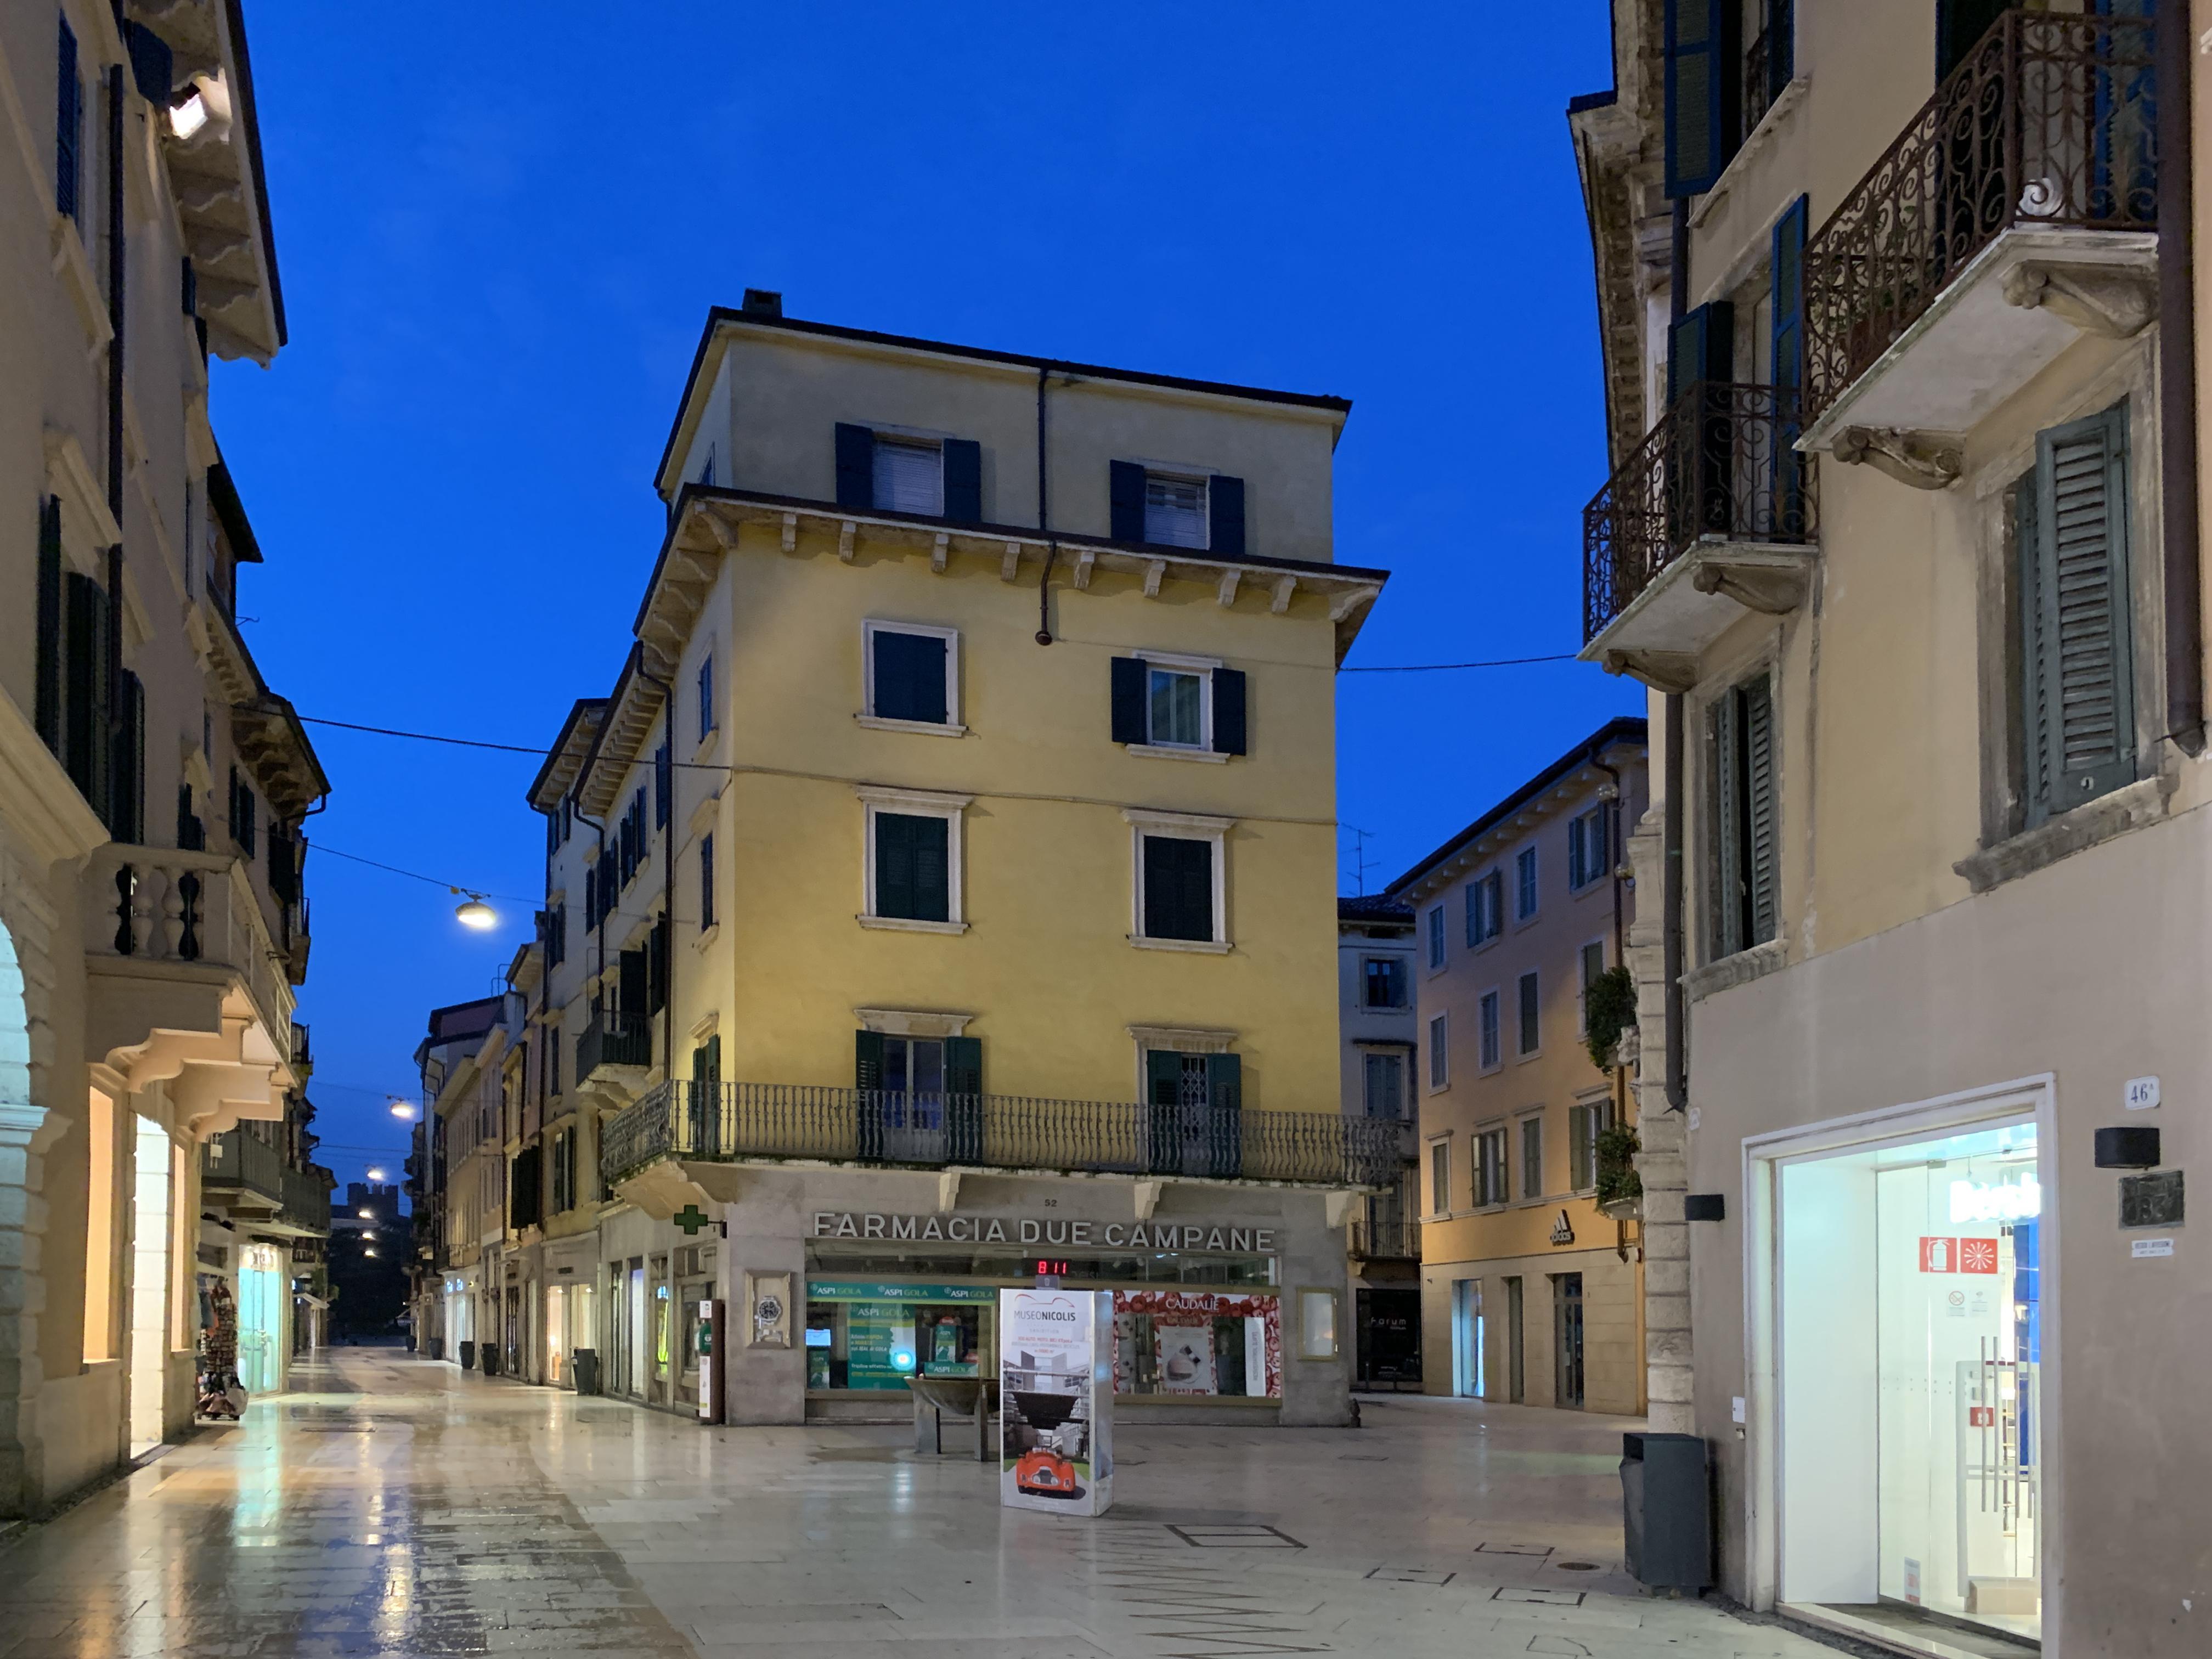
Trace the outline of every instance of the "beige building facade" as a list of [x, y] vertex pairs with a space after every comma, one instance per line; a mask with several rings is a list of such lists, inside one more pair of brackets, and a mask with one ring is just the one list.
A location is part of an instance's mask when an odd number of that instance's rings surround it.
[[[254, 1285], [289, 1308], [295, 1229], [284, 1225], [283, 1165], [264, 1169], [277, 1203], [254, 1203], [211, 1148], [244, 1123], [280, 1124], [305, 1067], [295, 1062], [294, 999], [308, 957], [301, 823], [329, 787], [289, 706], [265, 685], [238, 630], [240, 568], [262, 558], [208, 423], [208, 355], [268, 362], [285, 338], [240, 10], [234, 3], [113, 8], [66, 0], [0, 13], [0, 1516], [38, 1512], [191, 1424], [204, 1372], [235, 1370], [218, 1305]], [[204, 1171], [222, 1178], [204, 1230]], [[296, 1213], [313, 1205], [296, 1166]]]
[[1753, 1606], [1927, 1653], [1960, 1621], [2066, 1656], [2203, 1653], [2212, 1467], [2191, 1416], [2211, 1355], [2181, 1178], [2205, 1148], [2202, 1024], [2212, 826], [2204, 754], [2198, 311], [2206, 199], [2189, 161], [2206, 111], [2191, 76], [2203, 7], [1834, 3], [1765, 8], [1617, 6], [1617, 87], [1571, 114], [1596, 246], [1614, 471], [1586, 518], [1586, 655], [1650, 687], [1657, 801], [1630, 839], [1641, 905], [1629, 949], [1638, 981], [1652, 1425], [1704, 1439], [1717, 1468], [1717, 1583]]
[[1635, 903], [1621, 861], [1620, 828], [1642, 811], [1646, 798], [1644, 721], [1624, 717], [1598, 729], [1398, 879], [1389, 890], [1413, 911], [1418, 1058], [1421, 1323], [1425, 1393], [1628, 1414], [1642, 1411], [1641, 1251], [1633, 1219], [1599, 1209], [1600, 1157], [1607, 1131], [1634, 1123], [1621, 1075], [1595, 1064], [1586, 1040], [1585, 1008], [1592, 983], [1617, 966]]

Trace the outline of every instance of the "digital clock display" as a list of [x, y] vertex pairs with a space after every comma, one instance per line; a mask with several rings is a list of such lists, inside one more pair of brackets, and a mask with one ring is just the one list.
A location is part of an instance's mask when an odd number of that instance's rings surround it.
[[1071, 1273], [1071, 1263], [1066, 1259], [1040, 1259], [1036, 1260], [1033, 1271], [1036, 1275], [1065, 1277]]

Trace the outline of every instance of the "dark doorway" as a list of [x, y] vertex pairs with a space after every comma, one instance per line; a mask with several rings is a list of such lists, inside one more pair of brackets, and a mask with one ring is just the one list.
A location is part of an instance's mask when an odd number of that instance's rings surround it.
[[1419, 1389], [1421, 1379], [1419, 1291], [1413, 1288], [1361, 1288], [1356, 1291], [1356, 1386], [1367, 1390]]
[[1555, 1403], [1562, 1407], [1581, 1409], [1584, 1403], [1584, 1312], [1582, 1275], [1577, 1273], [1555, 1276]]
[[1525, 1397], [1524, 1287], [1522, 1279], [1516, 1275], [1504, 1279], [1507, 1293], [1508, 1399], [1510, 1403], [1523, 1403]]

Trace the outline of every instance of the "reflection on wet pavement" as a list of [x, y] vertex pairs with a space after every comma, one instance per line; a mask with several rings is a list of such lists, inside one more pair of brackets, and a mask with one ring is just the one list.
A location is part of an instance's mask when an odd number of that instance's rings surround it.
[[279, 1659], [285, 1656], [678, 1655], [762, 1659], [1212, 1659], [1262, 1653], [1390, 1653], [1396, 1659], [1512, 1654], [1816, 1656], [1829, 1650], [1702, 1605], [1644, 1598], [1619, 1570], [1618, 1419], [1446, 1401], [1369, 1406], [1364, 1431], [1126, 1426], [1118, 1505], [1100, 1521], [1000, 1510], [988, 1465], [915, 1456], [900, 1428], [704, 1429], [682, 1418], [474, 1375], [388, 1350], [361, 1349], [294, 1372], [292, 1393], [254, 1402], [240, 1426], [210, 1431], [0, 1552], [0, 1654], [6, 1659]]

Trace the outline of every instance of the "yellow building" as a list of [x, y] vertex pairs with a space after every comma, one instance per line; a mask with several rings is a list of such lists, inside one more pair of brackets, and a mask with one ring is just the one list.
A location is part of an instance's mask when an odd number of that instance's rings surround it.
[[1629, 951], [1638, 984], [1651, 1425], [1704, 1442], [1713, 1464], [1717, 1583], [1733, 1598], [1911, 1652], [1955, 1653], [1960, 1620], [2055, 1654], [2177, 1659], [2212, 1650], [2201, 1583], [2212, 1525], [2212, 1465], [2195, 1420], [2212, 1358], [2180, 1173], [2205, 1152], [2212, 774], [2205, 765], [2201, 323], [2208, 197], [2190, 152], [2207, 125], [2202, 6], [1844, 0], [1651, 5], [1620, 3], [1617, 89], [1577, 103], [1573, 121], [1597, 252], [1613, 469], [1586, 519], [1586, 654], [1650, 687], [1656, 805], [1630, 841], [1642, 899]]
[[595, 1284], [596, 1327], [557, 1334], [571, 1350], [596, 1346], [605, 1390], [679, 1410], [697, 1408], [696, 1308], [718, 1297], [730, 1308], [721, 1411], [743, 1422], [905, 1413], [912, 1370], [991, 1374], [994, 1287], [1046, 1273], [1119, 1292], [1121, 1388], [1143, 1407], [1314, 1424], [1350, 1415], [1345, 1227], [1358, 1194], [1395, 1178], [1396, 1125], [1346, 1119], [1338, 1092], [1333, 676], [1385, 574], [1332, 563], [1330, 463], [1346, 402], [1047, 360], [785, 319], [775, 295], [709, 319], [658, 475], [670, 527], [635, 617], [633, 653], [606, 702], [580, 704], [531, 795], [549, 820], [546, 1133], [571, 1137], [576, 1191], [545, 1206], [544, 1281]]
[[1592, 1059], [1584, 1010], [1591, 982], [1620, 963], [1634, 902], [1620, 859], [1620, 827], [1639, 816], [1647, 799], [1644, 720], [1616, 719], [1575, 746], [1399, 878], [1389, 891], [1413, 911], [1420, 1145], [1422, 1376], [1428, 1393], [1630, 1414], [1643, 1411], [1641, 1250], [1631, 1203], [1622, 1197], [1599, 1207], [1604, 1132], [1634, 1124], [1621, 1073]]

